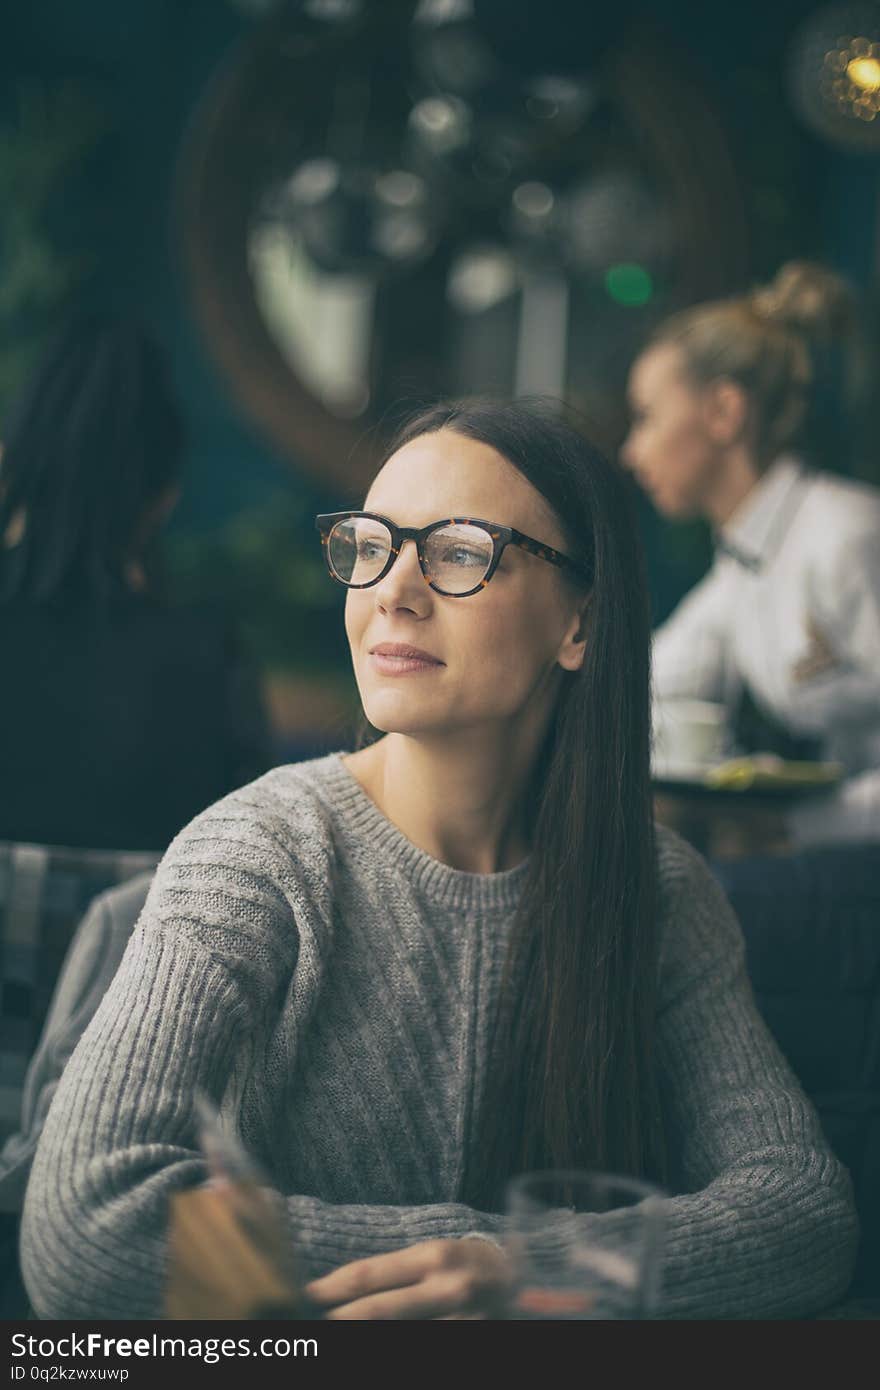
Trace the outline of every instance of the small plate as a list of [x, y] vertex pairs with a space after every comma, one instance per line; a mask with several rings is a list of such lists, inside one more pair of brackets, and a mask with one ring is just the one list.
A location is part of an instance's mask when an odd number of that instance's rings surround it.
[[705, 763], [675, 763], [657, 758], [652, 765], [652, 780], [657, 791], [668, 790], [670, 794], [685, 793], [731, 803], [755, 801], [791, 801], [825, 795], [839, 784], [845, 770], [840, 764], [825, 762], [786, 762], [772, 755], [759, 754], [751, 756]]
[[715, 766], [708, 775], [709, 785], [731, 790], [773, 789], [793, 791], [807, 791], [833, 787], [842, 779], [845, 769], [840, 763], [829, 761], [807, 761], [785, 760], [773, 754], [757, 754], [730, 759]]

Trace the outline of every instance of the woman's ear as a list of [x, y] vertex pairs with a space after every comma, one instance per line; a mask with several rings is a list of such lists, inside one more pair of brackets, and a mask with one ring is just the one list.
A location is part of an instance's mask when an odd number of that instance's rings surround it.
[[585, 655], [589, 624], [590, 595], [581, 603], [573, 616], [557, 653], [557, 662], [564, 670], [575, 671], [581, 668]]
[[749, 396], [739, 383], [728, 377], [719, 377], [705, 386], [703, 394], [703, 415], [705, 428], [713, 442], [721, 446], [727, 446], [737, 443], [745, 433], [749, 419]]

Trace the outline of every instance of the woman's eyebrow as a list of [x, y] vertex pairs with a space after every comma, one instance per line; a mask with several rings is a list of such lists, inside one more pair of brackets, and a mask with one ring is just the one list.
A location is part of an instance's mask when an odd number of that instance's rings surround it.
[[[437, 513], [428, 520], [422, 523], [423, 527], [454, 518], [461, 520], [473, 519], [478, 520], [486, 520], [496, 525], [506, 525], [510, 523], [501, 523], [492, 518], [484, 518], [483, 513], [473, 509], [469, 510], [460, 507]], [[362, 511], [375, 515], [381, 516], [385, 519], [391, 521], [396, 525], [405, 526], [405, 523], [398, 522], [394, 516], [389, 512], [376, 507], [363, 507]], [[421, 529], [421, 527], [413, 525], [414, 529]]]

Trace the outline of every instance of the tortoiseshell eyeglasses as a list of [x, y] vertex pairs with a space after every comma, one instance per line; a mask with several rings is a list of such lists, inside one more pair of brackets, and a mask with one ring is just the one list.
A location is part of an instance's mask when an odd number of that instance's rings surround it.
[[512, 528], [477, 518], [456, 517], [439, 520], [419, 529], [399, 527], [385, 517], [371, 512], [350, 511], [316, 516], [316, 524], [331, 577], [350, 588], [366, 588], [379, 582], [389, 571], [407, 539], [415, 541], [421, 573], [431, 588], [445, 596], [464, 597], [478, 592], [490, 582], [507, 544], [514, 544], [574, 575], [583, 585], [592, 583], [592, 575], [587, 569], [551, 547]]

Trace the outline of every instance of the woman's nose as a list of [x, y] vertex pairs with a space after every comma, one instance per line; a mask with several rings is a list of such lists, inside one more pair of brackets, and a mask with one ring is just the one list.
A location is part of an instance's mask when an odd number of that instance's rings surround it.
[[403, 543], [390, 568], [380, 581], [374, 587], [376, 600], [384, 607], [396, 605], [415, 596], [423, 598], [428, 595], [429, 589], [420, 568], [415, 541], [407, 539]]

